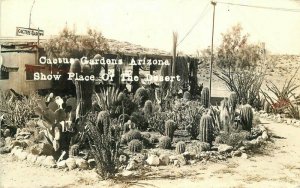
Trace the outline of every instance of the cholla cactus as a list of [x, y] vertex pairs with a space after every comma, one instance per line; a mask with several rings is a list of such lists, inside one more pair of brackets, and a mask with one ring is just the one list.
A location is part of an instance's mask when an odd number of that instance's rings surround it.
[[185, 152], [186, 148], [186, 146], [184, 142], [182, 141], [178, 142], [176, 145], [176, 150], [175, 148], [176, 152], [176, 153], [181, 154]]
[[171, 138], [167, 136], [164, 136], [160, 138], [159, 141], [159, 147], [163, 149], [170, 149], [171, 147]]
[[143, 146], [142, 142], [137, 139], [132, 139], [134, 140], [131, 140], [128, 144], [129, 151], [136, 153], [137, 152], [141, 152], [141, 151], [143, 147]]

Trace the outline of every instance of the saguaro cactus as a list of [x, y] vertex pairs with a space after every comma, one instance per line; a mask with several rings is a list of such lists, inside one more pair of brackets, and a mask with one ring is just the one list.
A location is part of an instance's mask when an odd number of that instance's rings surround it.
[[209, 92], [210, 92], [208, 87], [207, 87], [203, 88], [203, 89], [201, 93], [201, 102], [204, 107], [207, 108], [209, 107]]
[[201, 118], [200, 122], [199, 131], [199, 135], [198, 137], [200, 141], [209, 143], [211, 144], [213, 140], [213, 120], [211, 116], [207, 115], [203, 115]]

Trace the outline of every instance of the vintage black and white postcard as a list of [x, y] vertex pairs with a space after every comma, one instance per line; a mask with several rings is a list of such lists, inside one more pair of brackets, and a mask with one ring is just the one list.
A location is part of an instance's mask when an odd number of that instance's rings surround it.
[[7, 0], [0, 0], [0, 187], [6, 188], [87, 187], [223, 187], [300, 187], [300, 0], [294, 0]]

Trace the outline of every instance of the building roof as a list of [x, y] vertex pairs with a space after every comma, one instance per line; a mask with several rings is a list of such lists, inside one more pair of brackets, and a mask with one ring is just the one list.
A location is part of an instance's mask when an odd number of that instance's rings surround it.
[[[144, 55], [148, 56], [152, 56], [164, 58], [171, 58], [172, 56], [170, 52], [166, 52], [166, 51], [153, 48], [147, 48], [140, 45], [133, 44], [125, 41], [120, 41], [112, 39], [107, 39], [110, 54], [121, 54], [131, 56], [137, 56], [139, 55], [144, 56]], [[19, 36], [17, 37], [0, 37], [0, 44], [3, 48], [7, 50], [12, 48], [17, 49], [21, 51], [29, 48], [36, 47], [38, 41], [37, 37], [27, 36]], [[43, 47], [43, 44], [46, 40], [52, 38], [49, 36], [41, 36], [39, 40], [39, 45]]]

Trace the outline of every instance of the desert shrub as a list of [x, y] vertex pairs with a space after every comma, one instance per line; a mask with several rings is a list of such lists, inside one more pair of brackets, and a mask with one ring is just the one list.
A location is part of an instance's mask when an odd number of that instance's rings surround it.
[[27, 97], [25, 97], [17, 99], [14, 95], [4, 91], [0, 90], [0, 117], [3, 113], [3, 122], [2, 126], [6, 125], [7, 126], [15, 130], [18, 128], [22, 128], [25, 127], [26, 123], [35, 115], [34, 110], [35, 105], [36, 107], [36, 101], [38, 97], [37, 94], [32, 94]]
[[221, 144], [226, 144], [235, 147], [239, 146], [244, 140], [249, 140], [250, 138], [250, 133], [247, 131], [239, 131], [241, 132], [225, 133], [220, 133], [215, 140], [216, 143]]

